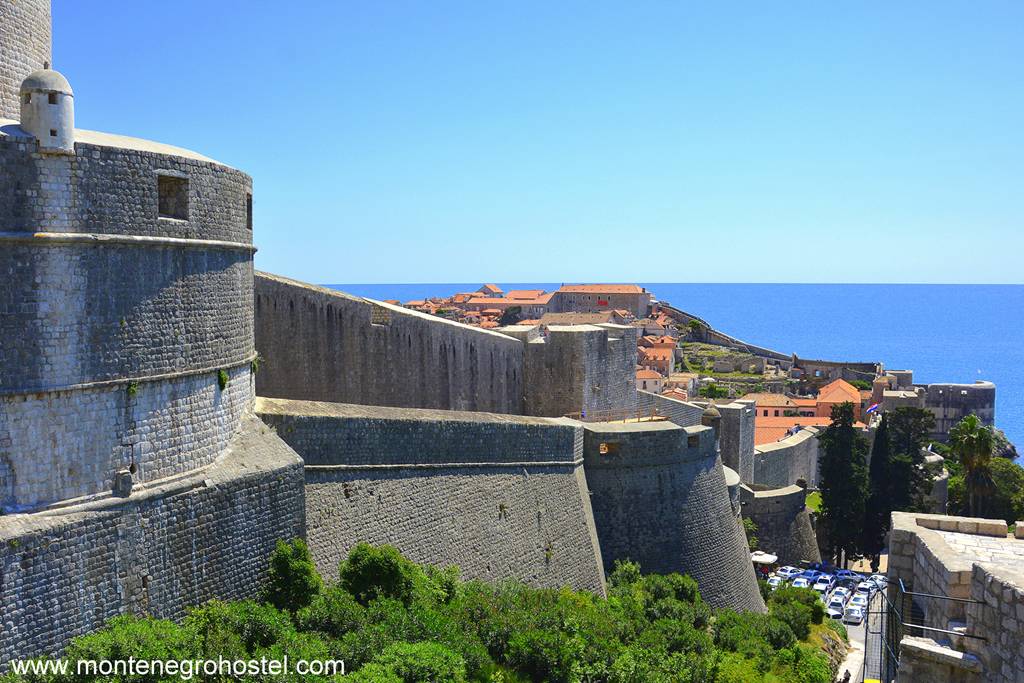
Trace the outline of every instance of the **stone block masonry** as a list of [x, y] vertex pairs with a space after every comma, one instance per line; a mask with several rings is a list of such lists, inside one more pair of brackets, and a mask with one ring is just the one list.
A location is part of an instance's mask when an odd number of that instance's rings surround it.
[[0, 98], [0, 118], [17, 119], [20, 113], [19, 88], [23, 79], [31, 73], [44, 67], [51, 59], [51, 24], [49, 0], [0, 0]]
[[256, 347], [265, 360], [257, 379], [257, 392], [260, 396], [385, 406], [482, 411], [521, 414], [523, 409], [523, 351], [521, 343], [504, 335], [447, 321], [440, 318], [259, 272], [256, 276]]
[[701, 406], [645, 391], [637, 391], [638, 409], [641, 414], [646, 415], [655, 414], [665, 417], [674, 424], [684, 427], [701, 425], [701, 418], [704, 410]]
[[572, 420], [522, 417], [495, 414], [406, 409], [258, 398], [257, 413], [305, 459], [307, 538], [317, 564], [325, 576], [336, 576], [338, 564], [357, 541], [392, 544], [414, 561], [441, 566], [457, 564], [465, 577], [493, 581], [511, 578], [542, 586], [569, 586], [604, 594], [604, 577], [582, 461], [582, 429]]
[[679, 427], [666, 422], [586, 424], [584, 446], [585, 468], [604, 565], [608, 571], [617, 559], [638, 561], [643, 571], [655, 573], [687, 572], [697, 580], [703, 598], [716, 608], [765, 611], [765, 605], [760, 595], [742, 527], [734, 511], [721, 461], [715, 450], [713, 430], [707, 427]]
[[264, 578], [268, 559], [276, 541], [303, 534], [305, 512], [301, 460], [258, 419], [250, 415], [219, 459], [206, 468], [136, 489], [129, 498], [107, 500], [46, 513], [0, 516], [0, 602], [3, 606], [3, 627], [0, 631], [0, 662], [8, 663], [12, 658], [59, 653], [73, 637], [99, 629], [107, 619], [121, 613], [148, 614], [162, 618], [181, 618], [185, 608], [213, 598], [240, 599], [254, 596]]
[[758, 549], [777, 555], [780, 563], [798, 566], [803, 561], [820, 563], [821, 559], [815, 534], [806, 507], [806, 489], [792, 484], [785, 488], [754, 491], [744, 485], [741, 490], [742, 514], [757, 524]]
[[819, 449], [818, 430], [808, 426], [793, 435], [774, 443], [759, 445], [754, 450], [752, 476], [747, 482], [773, 488], [781, 488], [802, 480], [811, 488], [817, 487], [817, 480]]

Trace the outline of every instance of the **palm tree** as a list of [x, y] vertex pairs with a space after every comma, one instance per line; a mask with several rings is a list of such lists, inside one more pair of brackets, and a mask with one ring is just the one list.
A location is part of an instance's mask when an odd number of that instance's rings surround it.
[[978, 515], [981, 501], [995, 489], [990, 466], [995, 437], [990, 427], [984, 426], [976, 415], [970, 414], [964, 418], [950, 430], [950, 449], [959, 459], [964, 471], [965, 483], [968, 494], [968, 515], [974, 516]]

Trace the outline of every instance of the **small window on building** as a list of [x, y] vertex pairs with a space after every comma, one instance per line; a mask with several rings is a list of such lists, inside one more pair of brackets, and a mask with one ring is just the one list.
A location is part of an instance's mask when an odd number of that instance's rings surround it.
[[687, 446], [691, 448], [699, 446], [699, 435], [689, 435], [687, 438]]
[[50, 129], [49, 133], [51, 137], [57, 137], [57, 130], [55, 129]]
[[49, 93], [48, 96], [48, 103], [52, 105], [56, 105], [58, 103], [57, 94], [55, 93]]
[[252, 194], [247, 192], [246, 199], [246, 223], [249, 230], [253, 230], [253, 222], [252, 199]]
[[620, 447], [620, 443], [609, 442], [604, 443], [600, 443], [599, 448], [599, 453], [602, 455], [615, 455], [619, 453]]
[[174, 176], [158, 175], [158, 188], [159, 200], [158, 213], [159, 217], [183, 220], [188, 220], [188, 179]]
[[779, 410], [775, 410], [774, 412], [774, 416], [777, 417], [779, 417]]

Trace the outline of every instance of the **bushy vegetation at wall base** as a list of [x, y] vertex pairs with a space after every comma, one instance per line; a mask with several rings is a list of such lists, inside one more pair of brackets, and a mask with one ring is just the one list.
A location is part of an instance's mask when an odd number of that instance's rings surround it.
[[[611, 575], [608, 599], [568, 589], [536, 589], [512, 582], [495, 585], [459, 579], [457, 570], [416, 565], [388, 546], [357, 545], [341, 565], [336, 580], [326, 582], [318, 576], [304, 542], [279, 543], [272, 557], [270, 579], [260, 601], [211, 602], [191, 610], [181, 623], [123, 615], [110, 621], [103, 630], [75, 639], [65, 656], [68, 661], [114, 659], [249, 659], [289, 657], [290, 661], [344, 659], [348, 674], [332, 678], [278, 676], [273, 680], [397, 683], [482, 681], [512, 683], [531, 681], [637, 683], [679, 682], [774, 683], [829, 683], [836, 667], [819, 645], [825, 640], [834, 652], [845, 638], [842, 628], [823, 619], [822, 605], [812, 590], [784, 588], [769, 595], [769, 614], [714, 611], [701, 600], [695, 580], [683, 575], [642, 575], [636, 563], [620, 563]], [[15, 677], [9, 673], [6, 681], [178, 681], [178, 676], [137, 678]], [[200, 680], [261, 680], [256, 678], [196, 678]]]

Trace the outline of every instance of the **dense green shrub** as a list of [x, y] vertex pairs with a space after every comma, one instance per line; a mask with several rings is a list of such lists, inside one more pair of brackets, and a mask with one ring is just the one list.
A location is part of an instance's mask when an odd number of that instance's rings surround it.
[[413, 563], [402, 556], [394, 547], [386, 545], [375, 547], [365, 543], [359, 543], [351, 551], [347, 559], [342, 562], [339, 569], [341, 587], [351, 593], [361, 604], [365, 605], [380, 597], [394, 598], [407, 605], [412, 601], [417, 580], [421, 578], [422, 571]]
[[279, 540], [270, 558], [268, 583], [264, 591], [263, 598], [279, 609], [297, 610], [308, 605], [322, 588], [322, 582], [305, 542], [300, 539], [295, 539], [289, 543]]
[[[621, 561], [609, 575], [608, 598], [569, 589], [536, 589], [511, 581], [498, 584], [459, 580], [457, 570], [422, 567], [407, 560], [392, 547], [358, 544], [339, 567], [339, 582], [324, 587], [304, 543], [279, 543], [271, 559], [270, 579], [260, 601], [211, 602], [191, 610], [181, 623], [125, 616], [111, 620], [103, 630], [74, 640], [68, 651], [68, 659], [276, 659], [344, 659], [348, 680], [365, 683], [417, 683], [424, 681], [507, 683], [590, 681], [609, 683], [711, 683], [718, 681], [777, 683], [826, 683], [829, 675], [828, 657], [805, 642], [813, 624], [822, 622], [820, 603], [812, 591], [784, 588], [770, 595], [768, 614], [714, 611], [701, 599], [695, 580], [683, 575], [642, 575], [637, 564]], [[842, 626], [828, 621], [826, 626], [843, 635]], [[299, 681], [295, 674], [274, 680]], [[304, 675], [303, 681], [328, 680]], [[153, 677], [132, 680], [170, 681]]]

